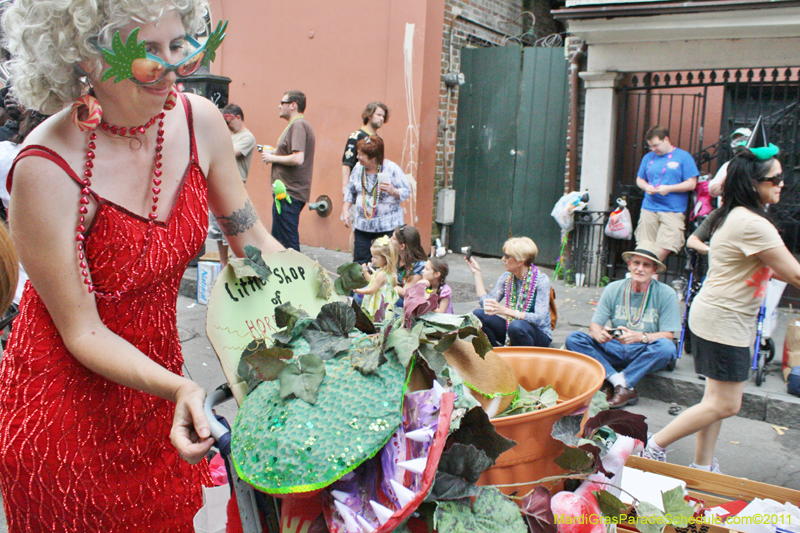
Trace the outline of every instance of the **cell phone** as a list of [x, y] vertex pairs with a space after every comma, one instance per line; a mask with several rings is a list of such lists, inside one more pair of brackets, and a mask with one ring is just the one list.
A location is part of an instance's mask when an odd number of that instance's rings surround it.
[[367, 269], [370, 274], [374, 274], [375, 273], [375, 269], [372, 263], [367, 263], [366, 266]]
[[468, 262], [471, 259], [472, 255], [472, 247], [470, 246], [466, 246], [461, 248], [461, 252], [465, 254], [465, 258]]
[[264, 145], [257, 144], [257, 151], [259, 152], [263, 152], [264, 148]]

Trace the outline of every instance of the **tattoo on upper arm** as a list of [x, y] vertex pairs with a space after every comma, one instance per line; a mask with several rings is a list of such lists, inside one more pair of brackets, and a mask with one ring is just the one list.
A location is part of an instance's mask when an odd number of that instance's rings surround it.
[[254, 225], [258, 219], [257, 214], [249, 198], [244, 207], [228, 216], [221, 216], [216, 219], [223, 233], [227, 236], [232, 236], [237, 235], [246, 231]]

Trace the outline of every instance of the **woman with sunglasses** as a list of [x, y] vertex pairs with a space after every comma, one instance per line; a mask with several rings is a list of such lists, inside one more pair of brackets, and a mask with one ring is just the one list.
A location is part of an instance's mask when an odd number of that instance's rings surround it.
[[530, 346], [549, 347], [552, 340], [550, 308], [550, 281], [548, 276], [533, 264], [538, 253], [538, 248], [533, 240], [527, 237], [509, 238], [503, 245], [503, 260], [506, 270], [500, 277], [491, 291], [487, 292], [482, 278], [481, 269], [474, 257], [465, 260], [473, 275], [481, 308], [473, 311], [482, 324], [482, 329], [486, 334], [493, 346]]
[[206, 239], [209, 205], [237, 256], [248, 243], [267, 253], [282, 249], [261, 224], [240, 180], [227, 126], [219, 110], [205, 98], [175, 93], [174, 81], [213, 59], [224, 32], [219, 25], [202, 46], [190, 37], [202, 29], [208, 8], [206, 0], [104, 0], [94, 1], [16, 0], [2, 16], [14, 92], [24, 106], [52, 115], [29, 136], [7, 180], [11, 191], [10, 229], [29, 278], [0, 372], [0, 483], [10, 531], [148, 531], [192, 532], [192, 517], [202, 504], [201, 486], [211, 484], [204, 457], [213, 442], [202, 409], [205, 391], [181, 375], [183, 361], [176, 321], [177, 292], [183, 273]]
[[709, 216], [711, 233], [708, 274], [702, 288], [692, 303], [689, 320], [692, 337], [695, 371], [707, 377], [702, 401], [688, 409], [648, 440], [643, 456], [664, 462], [667, 446], [684, 437], [695, 433], [695, 452], [692, 467], [715, 472], [720, 470], [713, 451], [723, 420], [737, 414], [741, 406], [744, 384], [749, 377], [750, 349], [754, 337], [758, 311], [764, 298], [768, 280], [773, 276], [800, 288], [800, 265], [784, 244], [776, 228], [768, 217], [766, 207], [779, 201], [783, 183], [782, 168], [777, 158], [778, 148], [773, 144], [761, 147], [746, 149], [736, 155], [730, 163], [723, 193], [723, 206]]

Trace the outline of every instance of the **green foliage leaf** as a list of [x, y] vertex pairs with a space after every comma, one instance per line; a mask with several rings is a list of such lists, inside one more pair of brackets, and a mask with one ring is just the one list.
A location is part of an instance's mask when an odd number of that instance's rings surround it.
[[280, 328], [286, 328], [290, 331], [293, 330], [299, 318], [309, 315], [306, 312], [300, 309], [293, 307], [289, 301], [274, 308], [276, 326]]
[[440, 353], [444, 352], [452, 346], [458, 336], [458, 331], [453, 331], [443, 336], [436, 345], [435, 349]]
[[237, 279], [256, 277], [258, 277], [257, 272], [248, 264], [244, 258], [236, 258], [234, 257], [229, 260], [229, 263], [232, 268]]
[[225, 31], [227, 27], [228, 21], [226, 20], [223, 25], [222, 21], [219, 21], [217, 27], [209, 36], [206, 44], [205, 55], [203, 63], [207, 68], [215, 59], [216, 50], [217, 50], [225, 36]]
[[348, 337], [351, 330], [355, 327], [356, 315], [352, 308], [346, 302], [333, 302], [323, 306], [316, 318], [303, 330], [303, 336], [309, 344], [313, 353], [315, 353], [324, 360], [329, 360], [350, 347], [351, 342]]
[[272, 337], [276, 344], [286, 347], [288, 347], [298, 338], [302, 335], [305, 330], [313, 321], [310, 317], [303, 315], [297, 319], [292, 329], [285, 328], [273, 334]]
[[466, 481], [460, 477], [438, 470], [436, 474], [435, 480], [431, 491], [424, 500], [430, 502], [436, 501], [455, 500], [463, 498], [467, 498], [478, 495], [482, 489]]
[[354, 299], [352, 302], [352, 308], [355, 314], [355, 327], [360, 331], [368, 335], [376, 333], [378, 332], [373, 322], [363, 310], [359, 304]]
[[265, 263], [262, 256], [261, 250], [254, 246], [247, 244], [244, 248], [245, 256], [244, 260], [245, 264], [251, 267], [255, 271], [257, 276], [266, 282], [268, 277], [272, 275], [272, 271]]
[[557, 533], [557, 528], [551, 506], [551, 494], [549, 490], [540, 484], [534, 491], [523, 498], [521, 512], [525, 517], [531, 533]]
[[555, 439], [559, 440], [569, 446], [575, 447], [579, 445], [580, 436], [578, 436], [581, 431], [580, 425], [584, 415], [572, 415], [570, 416], [565, 416], [556, 421], [551, 432], [551, 436]]
[[636, 523], [636, 527], [640, 533], [663, 533], [666, 525], [666, 520], [662, 511], [653, 505], [647, 502], [640, 502], [636, 507], [636, 511], [639, 518]]
[[642, 415], [636, 414], [623, 410], [608, 410], [599, 413], [595, 416], [587, 420], [584, 430], [584, 435], [591, 436], [599, 427], [607, 426], [618, 434], [624, 435], [641, 441], [647, 443], [647, 425], [645, 421], [646, 417]]
[[331, 299], [334, 293], [335, 288], [333, 283], [324, 268], [318, 263], [316, 265], [316, 273], [319, 286], [316, 296], [319, 299], [327, 301]]
[[422, 323], [419, 323], [410, 331], [404, 328], [398, 328], [393, 330], [389, 335], [386, 344], [386, 349], [393, 349], [396, 355], [403, 366], [407, 368], [414, 353], [418, 348], [420, 344], [420, 334], [424, 326]]
[[241, 358], [239, 365], [240, 370], [243, 364], [248, 367], [248, 375], [253, 375], [260, 381], [274, 381], [286, 365], [286, 361], [290, 360], [293, 356], [292, 350], [275, 346], [273, 346]]
[[480, 329], [477, 336], [473, 337], [472, 342], [474, 348], [477, 354], [484, 360], [487, 353], [492, 350], [492, 345], [485, 333]]
[[340, 277], [335, 280], [334, 286], [337, 293], [343, 295], [349, 295], [351, 291], [358, 288], [362, 288], [368, 285], [368, 281], [364, 278], [360, 264], [350, 262], [340, 265], [337, 270], [337, 273]]
[[493, 460], [486, 455], [482, 450], [478, 450], [475, 446], [467, 444], [455, 443], [447, 451], [442, 454], [438, 469], [439, 472], [444, 472], [460, 478], [464, 478], [467, 482], [472, 484], [476, 483], [482, 473], [493, 465]]
[[627, 507], [624, 503], [615, 496], [606, 490], [596, 490], [591, 492], [594, 495], [598, 502], [600, 510], [603, 516], [611, 518], [612, 517], [618, 517], [622, 515], [626, 515]]
[[495, 533], [499, 532], [508, 533], [527, 533], [527, 528], [523, 520], [518, 506], [503, 495], [498, 489], [491, 487], [484, 487], [470, 507], [470, 500], [462, 499], [451, 501], [439, 502], [435, 516], [435, 527], [438, 531], [452, 533]]
[[588, 416], [590, 418], [595, 416], [601, 412], [609, 409], [609, 406], [606, 395], [603, 391], [597, 391], [593, 397], [589, 407]]
[[280, 398], [285, 399], [294, 396], [312, 405], [316, 402], [318, 390], [326, 374], [323, 359], [312, 353], [301, 355], [298, 362], [289, 363], [279, 374], [280, 386]]
[[477, 407], [467, 412], [461, 422], [459, 429], [450, 436], [450, 442], [471, 445], [484, 452], [494, 463], [501, 454], [515, 446], [517, 443], [498, 434], [483, 408]]
[[116, 75], [114, 83], [126, 80], [132, 77], [132, 66], [135, 59], [146, 57], [146, 45], [145, 41], [138, 42], [138, 32], [139, 28], [135, 28], [129, 35], [125, 43], [122, 42], [119, 31], [115, 32], [112, 41], [112, 50], [104, 49], [102, 51], [104, 59], [110, 66], [102, 75], [101, 81], [105, 81]]
[[666, 516], [670, 517], [673, 523], [678, 527], [684, 527], [694, 515], [694, 506], [690, 504], [685, 500], [682, 486], [678, 486], [670, 490], [662, 493], [662, 502], [664, 506]]
[[437, 327], [440, 331], [450, 331], [461, 328], [465, 320], [464, 316], [460, 315], [455, 315], [444, 313], [429, 312], [419, 317], [419, 319], [424, 321], [430, 325]]
[[421, 345], [418, 350], [418, 353], [427, 364], [431, 371], [433, 371], [436, 376], [447, 366], [447, 362], [442, 353], [437, 350], [433, 345]]
[[567, 446], [559, 457], [556, 458], [554, 462], [560, 467], [568, 472], [582, 473], [589, 472], [594, 463], [593, 457], [585, 451], [579, 448]]
[[376, 372], [379, 367], [387, 361], [383, 354], [383, 338], [381, 334], [374, 334], [368, 336], [362, 337], [355, 341], [349, 353], [351, 365], [364, 375]]
[[518, 415], [555, 406], [557, 403], [558, 395], [553, 386], [547, 386], [528, 392], [520, 385], [518, 392], [518, 396], [499, 417]]

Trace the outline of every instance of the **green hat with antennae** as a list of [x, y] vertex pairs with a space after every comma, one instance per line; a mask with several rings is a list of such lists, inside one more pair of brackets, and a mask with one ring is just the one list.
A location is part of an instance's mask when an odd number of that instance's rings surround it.
[[764, 161], [773, 158], [779, 153], [779, 149], [776, 145], [769, 143], [763, 123], [763, 117], [759, 116], [753, 129], [753, 133], [750, 137], [746, 146], [755, 156], [759, 160]]

